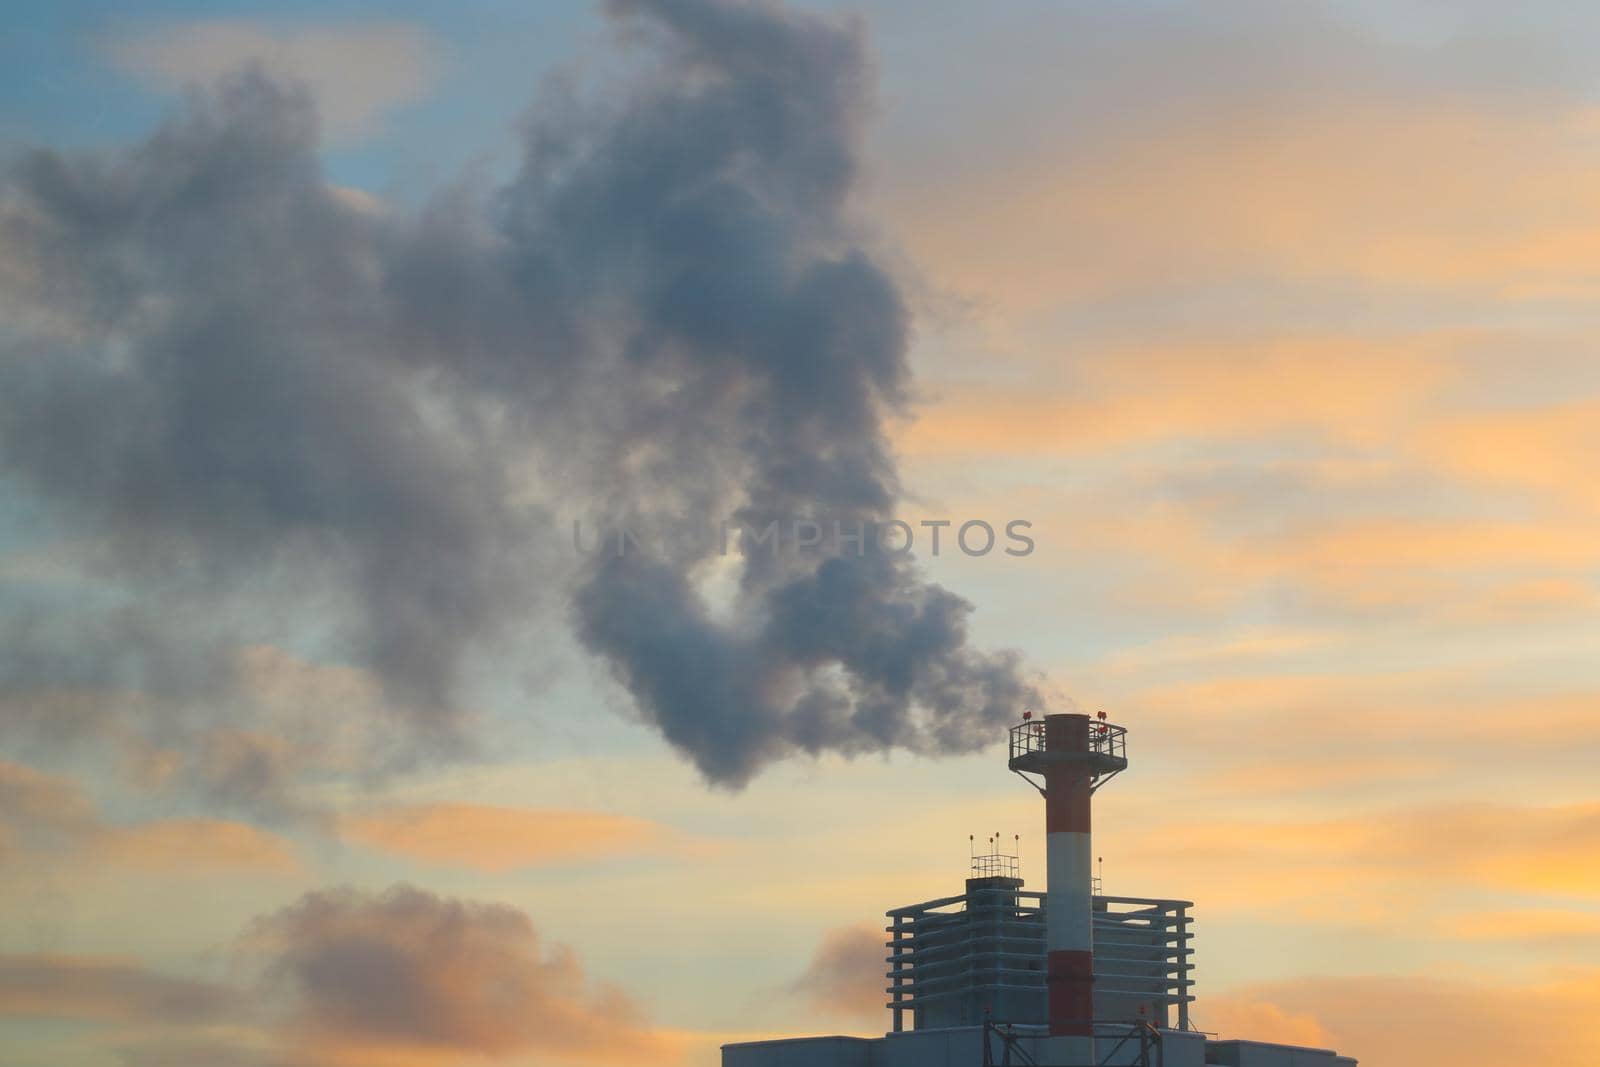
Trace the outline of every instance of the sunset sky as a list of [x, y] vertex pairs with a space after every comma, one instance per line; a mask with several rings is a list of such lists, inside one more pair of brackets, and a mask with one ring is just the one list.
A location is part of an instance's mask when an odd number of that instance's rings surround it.
[[[1553, 3], [723, 3], [711, 0], [470, 4], [16, 1], [0, 41], [0, 1059], [9, 1067], [413, 1067], [651, 1063], [712, 1067], [722, 1042], [774, 1035], [883, 1032], [883, 911], [961, 890], [970, 835], [1019, 835], [1024, 879], [1043, 888], [1042, 805], [1004, 766], [1004, 723], [1021, 707], [1105, 712], [1128, 727], [1130, 768], [1095, 799], [1106, 892], [1194, 900], [1200, 1029], [1333, 1048], [1369, 1067], [1599, 1063], [1600, 863], [1600, 9]], [[747, 513], [898, 517], [918, 531], [913, 562], [840, 576], [676, 548], [675, 537]], [[572, 521], [638, 520], [648, 562], [614, 569], [572, 546]], [[949, 540], [964, 521], [1027, 522], [1031, 554], [966, 556]], [[950, 520], [936, 556], [921, 522]]]

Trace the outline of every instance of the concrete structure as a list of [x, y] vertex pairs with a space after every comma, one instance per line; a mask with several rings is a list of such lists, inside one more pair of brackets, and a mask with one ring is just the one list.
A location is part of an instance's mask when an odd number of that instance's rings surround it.
[[[982, 1025], [986, 1017], [1013, 1023], [1044, 1025], [1048, 1022], [1045, 961], [1047, 895], [1025, 890], [1021, 878], [982, 876], [967, 879], [965, 893], [889, 910], [889, 1005], [894, 1031]], [[1093, 1019], [1126, 1024], [1145, 1022], [1187, 1031], [1192, 964], [1190, 901], [1095, 895], [1090, 898], [1094, 940]]]
[[[980, 1067], [1004, 1062], [1001, 1029], [980, 1027], [908, 1031], [876, 1038], [834, 1036], [739, 1043], [722, 1046], [722, 1067]], [[1097, 1040], [1105, 1067], [1143, 1067], [1145, 1060], [1160, 1067], [1357, 1067], [1357, 1061], [1329, 1051], [1250, 1042], [1208, 1040], [1204, 1033], [1176, 1030], [1161, 1031], [1159, 1056], [1141, 1058], [1138, 1043], [1119, 1044], [1128, 1034], [1128, 1029], [1096, 1024]], [[1010, 1061], [1017, 1067], [1052, 1067], [1044, 1057], [1045, 1027], [1010, 1027], [1015, 1046]]]
[[1046, 805], [1047, 891], [1026, 892], [1014, 855], [1000, 855], [997, 845], [976, 857], [964, 893], [889, 910], [887, 958], [892, 1031], [880, 1038], [829, 1036], [723, 1045], [723, 1067], [988, 1067], [1008, 1064], [1060, 1067], [1356, 1067], [1356, 1060], [1325, 1050], [1233, 1039], [1219, 1040], [1192, 1029], [1189, 1014], [1193, 987], [1192, 903], [1182, 900], [1100, 894], [1092, 872], [1090, 801], [1098, 787], [1127, 767], [1125, 728], [1083, 715], [1049, 715], [1011, 728], [1008, 767], [1040, 791]]

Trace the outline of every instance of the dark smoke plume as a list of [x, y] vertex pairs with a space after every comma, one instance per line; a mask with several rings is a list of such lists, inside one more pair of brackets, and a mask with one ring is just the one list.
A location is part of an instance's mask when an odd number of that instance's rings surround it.
[[[714, 783], [741, 785], [764, 764], [795, 752], [969, 751], [1034, 695], [1012, 656], [971, 649], [964, 629], [971, 606], [892, 554], [745, 553], [732, 596], [707, 598], [718, 552], [691, 532], [728, 518], [752, 527], [795, 517], [869, 526], [891, 517], [899, 492], [883, 423], [907, 403], [907, 309], [849, 213], [869, 75], [855, 27], [758, 3], [628, 0], [608, 9], [650, 61], [629, 85], [595, 100], [550, 93], [528, 119], [519, 174], [493, 194], [452, 188], [415, 213], [364, 206], [326, 184], [318, 164], [315, 112], [302, 93], [247, 73], [193, 100], [185, 114], [129, 150], [73, 156], [38, 150], [15, 165], [0, 197], [0, 298], [12, 322], [0, 335], [0, 439], [6, 474], [68, 531], [92, 530], [107, 580], [136, 598], [90, 620], [31, 604], [4, 620], [27, 658], [5, 666], [10, 693], [70, 672], [78, 684], [129, 687], [211, 707], [229, 683], [214, 664], [229, 641], [268, 640], [307, 616], [322, 619], [340, 656], [370, 668], [420, 737], [448, 738], [456, 728], [463, 657], [508, 638], [550, 584], [569, 585], [577, 635], [630, 691], [639, 710]], [[627, 555], [560, 556], [544, 543], [557, 508], [651, 532]], [[83, 647], [151, 648], [150, 657], [70, 655], [74, 626], [96, 637]]]

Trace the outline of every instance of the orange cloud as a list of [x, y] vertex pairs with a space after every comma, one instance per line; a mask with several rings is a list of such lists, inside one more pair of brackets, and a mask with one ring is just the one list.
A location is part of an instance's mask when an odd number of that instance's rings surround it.
[[1266, 1023], [1262, 1036], [1319, 1037], [1315, 1044], [1358, 1057], [1362, 1067], [1411, 1067], [1418, 1064], [1448, 1064], [1452, 1067], [1499, 1067], [1511, 1063], [1579, 1064], [1600, 1062], [1600, 1033], [1586, 1023], [1600, 999], [1600, 969], [1558, 975], [1536, 985], [1494, 984], [1420, 976], [1388, 977], [1312, 978], [1267, 984], [1205, 998], [1195, 1006], [1197, 1023], [1211, 1029], [1239, 1024], [1240, 1031], [1222, 1036], [1257, 1036], [1241, 1027]]
[[670, 1046], [651, 1030], [635, 1004], [619, 990], [589, 982], [575, 954], [561, 946], [546, 947], [526, 915], [508, 906], [444, 898], [403, 885], [377, 896], [344, 889], [308, 894], [293, 906], [256, 921], [245, 943], [264, 963], [269, 981], [288, 1001], [299, 1042], [321, 1060], [332, 1063], [431, 1064], [475, 1056], [494, 1058], [530, 1053], [580, 1060], [670, 1060]]
[[[930, 457], [923, 476], [957, 486], [940, 511], [1028, 518], [1041, 551], [1025, 565], [1066, 581], [1092, 573], [1098, 607], [1159, 625], [1177, 611], [1213, 616], [1271, 597], [1311, 620], [1324, 636], [1338, 636], [1354, 618], [1427, 617], [1460, 628], [1578, 619], [1600, 600], [1600, 522], [1574, 514], [1528, 514], [1526, 507], [1484, 494], [1482, 486], [1460, 485], [1419, 460], [1409, 462], [1397, 442], [1355, 452], [1391, 458], [1341, 461], [1341, 447], [1318, 441], [1307, 459], [1274, 459], [1270, 442], [1261, 460], [1162, 460], [1139, 452], [1074, 461], [1068, 489], [1034, 488], [1051, 471], [1049, 429], [1033, 434], [1026, 411], [995, 412], [995, 434], [965, 425], [930, 437], [950, 454]], [[964, 472], [960, 449], [992, 460], [991, 449], [1017, 448], [1016, 484]], [[1219, 432], [1245, 441], [1257, 432], [1247, 420]], [[1183, 421], [1162, 423], [1173, 441], [1191, 441]], [[1057, 441], [1069, 441], [1092, 430], [1061, 430]], [[1037, 462], [1024, 460], [1022, 451], [1036, 446]]]
[[1542, 618], [1552, 616], [1570, 616], [1600, 609], [1600, 589], [1592, 583], [1563, 578], [1544, 578], [1509, 582], [1494, 589], [1480, 609], [1484, 618], [1493, 620]]
[[1491, 889], [1600, 899], [1600, 804], [1520, 807], [1479, 804], [1371, 812], [1342, 818], [1257, 820], [1215, 818], [1129, 827], [1119, 833], [1116, 845], [1119, 868], [1133, 877], [1155, 877], [1179, 864], [1192, 872], [1184, 891], [1213, 909], [1291, 907], [1303, 913], [1316, 912], [1331, 893], [1347, 908], [1355, 886], [1366, 886], [1374, 899], [1389, 899], [1398, 908], [1401, 897], [1377, 889], [1401, 881], [1470, 883]]
[[1600, 939], [1600, 913], [1542, 909], [1520, 909], [1488, 912], [1474, 912], [1442, 917], [1436, 925], [1443, 936], [1462, 940], [1547, 942], [1559, 945], [1571, 945], [1575, 939]]
[[879, 1021], [884, 1013], [885, 935], [878, 925], [860, 924], [827, 931], [805, 971], [791, 985], [791, 990], [800, 993], [819, 1011], [825, 1014]]
[[1055, 500], [1049, 511], [1027, 510], [1038, 538], [1074, 566], [1091, 557], [1107, 573], [1129, 575], [1107, 594], [1124, 600], [1122, 607], [1145, 614], [1175, 607], [1227, 610], [1260, 595], [1293, 596], [1304, 611], [1335, 622], [1367, 614], [1422, 614], [1467, 625], [1563, 618], [1592, 604], [1597, 593], [1591, 572], [1600, 565], [1600, 525], [1582, 521], [1418, 514], [1391, 503], [1386, 514], [1361, 503], [1358, 491], [1351, 507], [1304, 514], [1292, 498], [1261, 505], [1259, 516], [1228, 503], [1186, 502], [1124, 489], [1116, 497]]
[[1584, 398], [1533, 407], [1481, 412], [1442, 419], [1424, 428], [1419, 443], [1420, 454], [1455, 476], [1475, 482], [1531, 490], [1581, 507], [1591, 518], [1600, 513], [1600, 488], [1593, 476], [1589, 459], [1600, 450], [1600, 400]]
[[1600, 546], [1585, 530], [1533, 522], [1429, 519], [1379, 519], [1344, 522], [1332, 527], [1303, 533], [1274, 545], [1265, 543], [1269, 561], [1284, 570], [1307, 574], [1320, 574], [1330, 581], [1345, 580], [1350, 572], [1383, 569], [1418, 569], [1512, 567], [1535, 562], [1543, 566], [1578, 568], [1600, 563]]
[[299, 868], [296, 852], [286, 839], [247, 824], [211, 818], [178, 818], [120, 825], [106, 821], [80, 787], [66, 778], [49, 775], [18, 764], [0, 762], [0, 849], [29, 853], [35, 862], [46, 857], [58, 862], [103, 864], [175, 874], [224, 871], [291, 872]]
[[631, 854], [668, 851], [682, 844], [668, 827], [641, 819], [591, 812], [503, 807], [442, 802], [389, 809], [348, 817], [340, 824], [341, 835], [369, 847], [437, 865], [500, 872], [526, 867]]
[[1376, 783], [1413, 784], [1431, 779], [1447, 771], [1451, 765], [1446, 759], [1424, 755], [1396, 755], [1379, 753], [1352, 759], [1341, 754], [1326, 753], [1322, 755], [1281, 756], [1270, 761], [1208, 770], [1193, 777], [1191, 789], [1197, 794], [1228, 798], [1246, 796], [1260, 798], [1330, 790], [1355, 786], [1369, 789]]
[[244, 823], [206, 818], [178, 818], [102, 831], [95, 843], [93, 857], [125, 866], [165, 872], [250, 871], [289, 873], [301, 869], [297, 855], [285, 839]]
[[[1209, 995], [1195, 1006], [1196, 1016], [1203, 1014], [1204, 1028], [1224, 1039], [1238, 1038], [1316, 1048], [1335, 1048], [1333, 1039], [1313, 1012], [1289, 1010], [1280, 1005], [1251, 994]], [[1343, 1048], [1337, 1050], [1346, 1055], [1355, 1054], [1354, 1050]], [[1365, 1050], [1361, 1050], [1360, 1062], [1366, 1062]]]
[[1600, 183], [1592, 163], [1593, 111], [1549, 101], [1537, 111], [1478, 106], [1458, 100], [1404, 98], [1389, 94], [1379, 107], [1339, 100], [1249, 100], [1136, 136], [1081, 134], [1057, 146], [1032, 136], [1029, 148], [940, 182], [937, 173], [897, 184], [882, 206], [915, 259], [938, 279], [998, 310], [1015, 314], [1131, 292], [1265, 277], [1310, 283], [1470, 289], [1498, 299], [1589, 299], [1600, 289]]
[[0, 853], [55, 846], [78, 838], [94, 825], [95, 819], [93, 807], [75, 784], [64, 778], [47, 774], [20, 764], [0, 761]]
[[1452, 370], [1445, 356], [1452, 337], [1381, 338], [1330, 335], [1248, 338], [1104, 350], [1052, 373], [1053, 377], [1002, 390], [964, 385], [919, 411], [918, 417], [897, 427], [896, 447], [911, 458], [976, 455], [1030, 457], [1070, 454], [1189, 437], [1244, 439], [1301, 427], [1313, 427], [1341, 440], [1369, 438], [1394, 422], [1449, 380]]
[[128, 960], [96, 957], [47, 955], [0, 955], [0, 1016], [6, 1017], [183, 1023], [203, 1022], [233, 1010], [238, 1005], [234, 991], [208, 983], [160, 975]]
[[[1238, 336], [1221, 326], [1214, 335], [1100, 344], [1071, 358], [1023, 368], [1020, 381], [999, 388], [960, 382], [897, 429], [896, 443], [923, 483], [954, 485], [961, 499], [945, 509], [1026, 515], [1047, 552], [1029, 565], [1098, 560], [1104, 572], [1128, 576], [1105, 595], [1142, 614], [1173, 606], [1222, 611], [1263, 594], [1291, 595], [1308, 613], [1431, 614], [1465, 626], [1571, 619], [1600, 603], [1600, 496], [1584, 463], [1600, 446], [1600, 402], [1583, 364], [1560, 354], [1534, 361], [1528, 377], [1562, 402], [1515, 406], [1514, 383], [1483, 358], [1486, 352], [1526, 361], [1525, 348], [1552, 343], [1536, 336], [1445, 328], [1402, 334]], [[1055, 484], [1065, 461], [1072, 462], [1066, 487]], [[996, 481], [993, 462], [1004, 459], [1008, 476]]]
[[1368, 781], [1412, 774], [1418, 785], [1437, 773], [1505, 772], [1508, 759], [1516, 767], [1539, 767], [1546, 778], [1557, 773], [1559, 759], [1600, 745], [1600, 693], [1593, 688], [1525, 693], [1515, 684], [1487, 685], [1479, 674], [1448, 667], [1381, 672], [1221, 675], [1152, 686], [1129, 695], [1123, 702], [1134, 724], [1159, 730], [1164, 738], [1194, 756], [1194, 781], [1215, 790], [1289, 784], [1281, 778], [1283, 767], [1309, 785], [1341, 781], [1364, 767]]
[[[237, 944], [238, 984], [221, 984], [158, 973], [128, 959], [53, 955], [0, 955], [0, 1019], [49, 1019], [101, 1025], [105, 1042], [125, 1063], [170, 1066], [220, 1063], [317, 1067], [419, 1067], [559, 1061], [675, 1063], [696, 1038], [651, 1027], [633, 1000], [616, 988], [592, 981], [571, 949], [545, 943], [525, 913], [508, 906], [441, 897], [402, 885], [378, 895], [347, 889], [308, 893], [292, 906], [254, 920]], [[96, 1030], [72, 1047], [93, 1047]]]

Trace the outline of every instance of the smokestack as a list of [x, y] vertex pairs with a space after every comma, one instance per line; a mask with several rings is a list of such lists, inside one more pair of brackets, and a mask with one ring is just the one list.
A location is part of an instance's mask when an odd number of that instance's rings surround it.
[[[1011, 729], [1009, 766], [1036, 787], [1045, 798], [1047, 841], [1046, 942], [1047, 959], [1048, 1035], [1042, 1062], [1063, 1067], [1090, 1067], [1095, 1064], [1093, 991], [1091, 797], [1098, 785], [1126, 767], [1124, 729], [1082, 714], [1051, 714], [1042, 721], [1027, 721]], [[1030, 773], [1040, 776], [1043, 785], [1026, 777]]]

